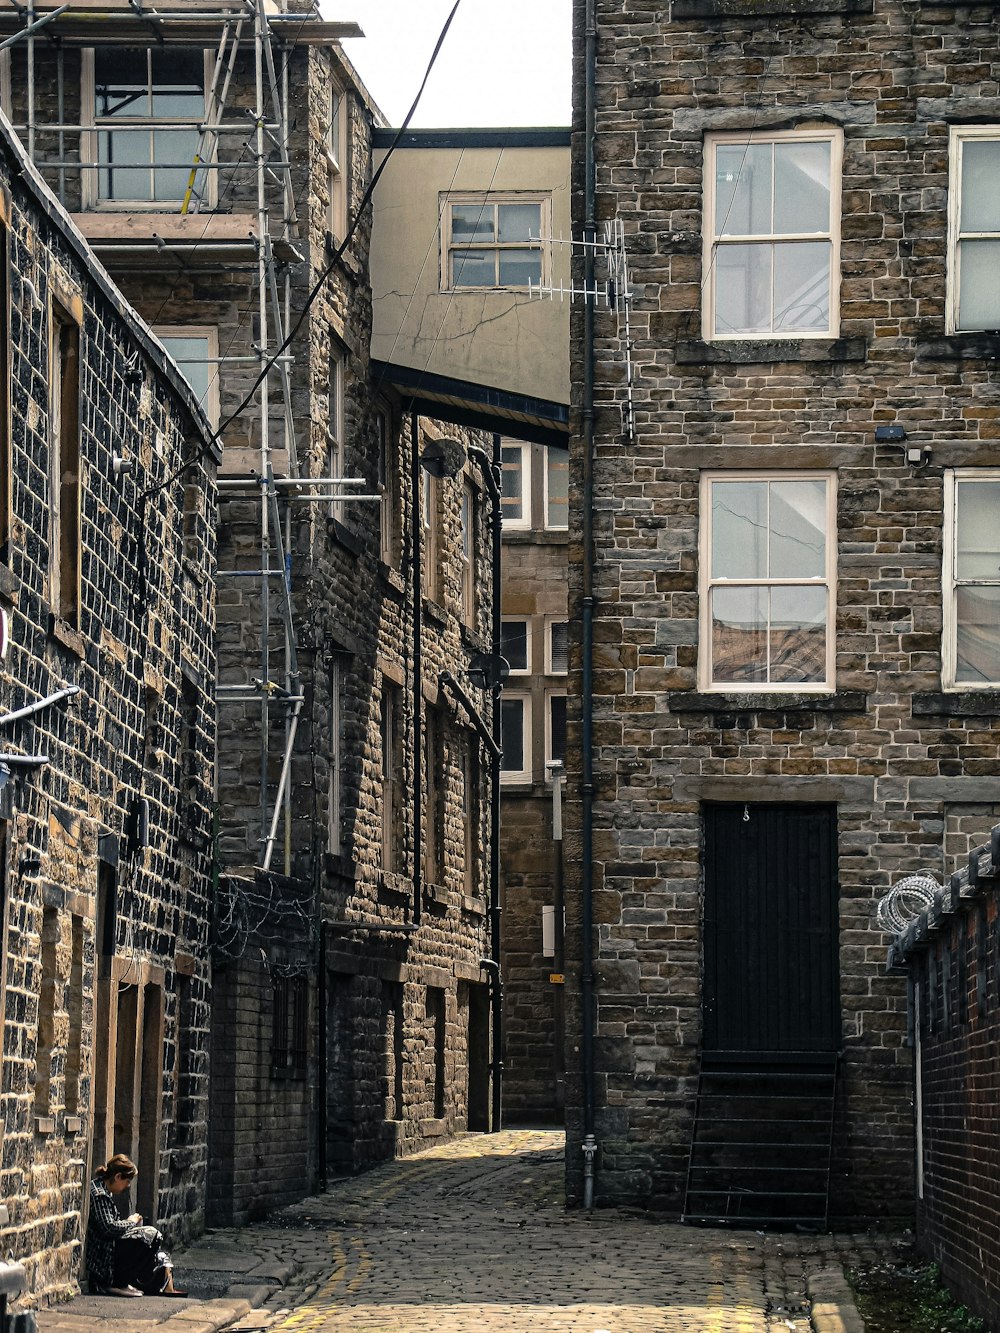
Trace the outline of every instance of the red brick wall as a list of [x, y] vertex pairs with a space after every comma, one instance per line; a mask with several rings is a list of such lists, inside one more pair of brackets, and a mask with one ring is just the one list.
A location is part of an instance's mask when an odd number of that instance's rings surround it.
[[956, 914], [942, 918], [941, 927], [910, 960], [913, 1013], [919, 1012], [919, 1119], [922, 1132], [923, 1187], [918, 1202], [918, 1242], [922, 1251], [940, 1265], [944, 1278], [966, 1304], [994, 1327], [1000, 1327], [1000, 1052], [1000, 918], [997, 881], [992, 881], [982, 898], [960, 900]]

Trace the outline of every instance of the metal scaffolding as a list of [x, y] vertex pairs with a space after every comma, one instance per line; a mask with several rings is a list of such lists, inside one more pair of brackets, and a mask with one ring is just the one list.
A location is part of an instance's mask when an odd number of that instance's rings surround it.
[[[259, 589], [260, 642], [255, 671], [248, 667], [244, 683], [216, 684], [217, 709], [250, 704], [260, 709], [260, 870], [270, 870], [283, 814], [285, 827], [284, 874], [290, 874], [291, 760], [304, 700], [297, 658], [289, 550], [291, 505], [298, 502], [373, 501], [381, 497], [358, 494], [359, 479], [301, 476], [292, 403], [293, 348], [284, 349], [290, 322], [293, 265], [302, 262], [289, 140], [289, 64], [275, 59], [295, 46], [329, 45], [340, 37], [361, 35], [355, 24], [322, 22], [316, 11], [277, 10], [271, 0], [216, 0], [203, 11], [182, 0], [155, 7], [133, 0], [95, 5], [40, 5], [34, 0], [0, 0], [0, 52], [7, 61], [15, 46], [25, 49], [24, 119], [13, 127], [21, 134], [34, 161], [66, 203], [70, 173], [77, 173], [81, 203], [103, 173], [108, 182], [116, 166], [99, 152], [99, 134], [151, 124], [151, 116], [116, 116], [112, 128], [81, 112], [79, 123], [65, 120], [67, 47], [192, 48], [215, 53], [211, 75], [206, 81], [204, 115], [198, 120], [155, 117], [156, 129], [198, 129], [197, 148], [189, 162], [149, 161], [150, 171], [189, 169], [185, 191], [160, 211], [186, 217], [205, 212], [206, 226], [180, 246], [155, 235], [96, 248], [114, 254], [155, 251], [202, 259], [240, 244], [255, 260], [248, 266], [256, 281], [256, 329], [252, 357], [222, 355], [211, 360], [216, 376], [226, 363], [249, 363], [257, 368], [259, 467], [250, 477], [220, 478], [220, 498], [255, 498], [259, 503], [259, 556], [254, 568], [219, 569], [219, 580], [252, 579]], [[209, 185], [210, 174], [252, 172], [256, 182], [255, 232], [248, 238], [211, 239]], [[56, 119], [39, 120], [35, 85], [39, 43], [49, 43], [56, 64]], [[253, 60], [253, 107], [230, 108], [234, 73], [241, 55]], [[276, 477], [271, 400], [278, 400], [286, 475]], [[283, 722], [284, 742], [277, 783], [271, 791], [272, 723]], [[247, 135], [238, 161], [222, 161], [218, 154], [223, 135]], [[41, 138], [57, 143], [55, 157], [38, 152]], [[77, 153], [67, 144], [76, 135]]]

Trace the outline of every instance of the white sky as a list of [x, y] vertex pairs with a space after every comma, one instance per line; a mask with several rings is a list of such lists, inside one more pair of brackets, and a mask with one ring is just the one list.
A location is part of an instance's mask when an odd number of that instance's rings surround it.
[[[570, 0], [462, 0], [411, 125], [417, 127], [568, 126], [570, 115]], [[344, 48], [391, 126], [399, 126], [415, 95], [434, 45], [454, 0], [321, 0], [325, 19], [357, 20], [366, 38], [345, 40]]]

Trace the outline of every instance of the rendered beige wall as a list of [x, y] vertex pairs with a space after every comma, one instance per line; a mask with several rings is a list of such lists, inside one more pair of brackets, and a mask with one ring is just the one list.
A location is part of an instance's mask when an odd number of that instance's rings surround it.
[[[372, 353], [374, 359], [564, 404], [569, 403], [569, 301], [542, 299], [520, 290], [442, 291], [440, 215], [445, 194], [481, 191], [501, 193], [524, 191], [552, 193], [552, 235], [570, 238], [569, 147], [520, 147], [456, 148], [400, 148], [395, 152], [375, 193], [371, 267], [374, 314]], [[570, 284], [570, 245], [551, 246], [551, 273], [554, 286]], [[376, 155], [376, 166], [384, 156], [384, 150]]]

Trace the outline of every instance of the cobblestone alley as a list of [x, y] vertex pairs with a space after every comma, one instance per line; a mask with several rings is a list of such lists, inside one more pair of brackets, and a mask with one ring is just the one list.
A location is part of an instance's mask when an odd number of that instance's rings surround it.
[[[566, 1211], [561, 1203], [563, 1135], [557, 1131], [516, 1130], [488, 1136], [470, 1136], [331, 1186], [329, 1192], [243, 1231], [217, 1231], [178, 1260], [178, 1281], [205, 1297], [243, 1293], [255, 1307], [230, 1327], [293, 1333], [589, 1333], [764, 1333], [771, 1329], [848, 1333], [857, 1328], [839, 1264], [873, 1257], [868, 1237], [789, 1236], [703, 1230], [659, 1222], [651, 1215], [618, 1210]], [[153, 1328], [202, 1333], [224, 1326], [225, 1302], [119, 1301], [87, 1297], [41, 1315], [40, 1333], [81, 1333], [98, 1325], [145, 1333]], [[253, 1283], [282, 1281], [268, 1293]], [[811, 1324], [808, 1294], [816, 1299]]]

